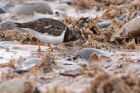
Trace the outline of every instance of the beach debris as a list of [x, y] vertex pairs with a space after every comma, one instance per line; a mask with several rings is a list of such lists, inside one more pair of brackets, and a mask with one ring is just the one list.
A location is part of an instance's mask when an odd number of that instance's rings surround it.
[[131, 7], [135, 7], [135, 9], [139, 9], [140, 8], [140, 4], [139, 0], [134, 0], [130, 2]]
[[64, 87], [57, 85], [59, 86], [56, 86], [53, 88], [48, 89], [47, 92], [48, 93], [75, 93], [73, 92], [72, 91], [67, 89]]
[[100, 35], [101, 33], [98, 28], [94, 25], [89, 29], [94, 33], [92, 34], [96, 34]]
[[114, 41], [118, 39], [139, 39], [140, 33], [139, 29], [140, 31], [140, 17], [139, 16], [131, 20], [125, 24], [117, 31], [115, 31], [110, 40], [110, 41]]
[[47, 2], [43, 1], [29, 1], [31, 2], [27, 2], [23, 4], [18, 5], [14, 6], [16, 7], [12, 9], [11, 12], [15, 15], [34, 15], [35, 12], [45, 14], [53, 14], [53, 12], [51, 8]]
[[45, 55], [44, 55], [39, 63], [40, 64], [38, 64], [34, 67], [33, 67], [32, 71], [35, 72], [40, 72], [38, 71], [46, 73], [52, 71], [53, 71], [53, 70], [56, 66], [55, 60], [54, 59], [52, 55], [48, 52], [46, 52]]
[[116, 93], [120, 92], [118, 93], [129, 93], [133, 92], [138, 93], [136, 92], [140, 91], [140, 89], [137, 87], [139, 87], [139, 83], [138, 82], [140, 81], [138, 77], [136, 75], [132, 74], [120, 77], [115, 77], [112, 75], [110, 75], [104, 72], [98, 72], [95, 76], [95, 77], [91, 83], [91, 86], [86, 89], [84, 93], [102, 93], [100, 92], [109, 93], [116, 92]]
[[106, 9], [105, 10], [102, 16], [103, 19], [110, 19], [120, 16], [124, 14], [128, 14], [129, 12], [127, 11], [129, 11], [126, 6], [121, 6], [111, 5]]
[[91, 9], [93, 6], [93, 0], [81, 0], [80, 2], [77, 0], [72, 0], [72, 5], [76, 6], [78, 9]]

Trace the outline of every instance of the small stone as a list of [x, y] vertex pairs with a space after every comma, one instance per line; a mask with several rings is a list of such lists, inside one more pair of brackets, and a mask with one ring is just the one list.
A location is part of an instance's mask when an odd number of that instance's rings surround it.
[[72, 76], [76, 76], [82, 74], [82, 72], [83, 68], [77, 65], [64, 65], [63, 69], [60, 69], [59, 72], [61, 75]]
[[121, 15], [117, 18], [122, 21], [126, 18], [127, 15], [125, 13], [124, 15]]
[[30, 70], [30, 69], [38, 64], [39, 64], [39, 63], [41, 60], [41, 58], [30, 58], [28, 59], [23, 62], [17, 63], [16, 70], [15, 71], [19, 73], [21, 72], [25, 72]]
[[58, 1], [61, 3], [65, 3], [69, 5], [72, 3], [72, 0], [62, 0]]
[[78, 56], [82, 59], [88, 60], [90, 58], [91, 54], [95, 53], [94, 52], [99, 55], [106, 57], [107, 57], [111, 56], [112, 53], [107, 51], [99, 50], [101, 49], [91, 48], [84, 48], [80, 50], [77, 54], [77, 56]]
[[60, 59], [57, 63], [59, 73], [62, 75], [71, 76], [75, 76], [83, 74], [82, 73], [83, 67], [82, 67], [75, 63], [71, 61], [61, 60]]
[[137, 17], [131, 20], [125, 24], [117, 31], [113, 34], [110, 40], [110, 41], [114, 41], [118, 39], [138, 39], [140, 35], [140, 16]]
[[13, 14], [16, 15], [34, 15], [35, 12], [45, 14], [53, 14], [53, 12], [51, 8], [47, 2], [43, 1], [34, 1], [30, 2], [26, 2], [26, 3], [15, 6], [15, 7], [12, 11]]
[[109, 21], [103, 21], [101, 22], [100, 22], [96, 25], [98, 25], [100, 29], [109, 27], [111, 24], [111, 22]]

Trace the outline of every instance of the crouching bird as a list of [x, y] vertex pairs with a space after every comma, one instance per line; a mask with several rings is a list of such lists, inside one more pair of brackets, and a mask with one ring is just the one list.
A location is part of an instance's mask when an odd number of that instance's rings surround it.
[[17, 28], [24, 32], [27, 32], [31, 34], [32, 36], [37, 38], [38, 39], [37, 43], [38, 42], [39, 49], [40, 49], [40, 45], [39, 41], [46, 43], [50, 46], [50, 44], [61, 44], [59, 43], [74, 41], [80, 39], [84, 41], [85, 40], [80, 30], [73, 31], [71, 30], [62, 22], [61, 21], [50, 18], [43, 18], [35, 20], [34, 20], [27, 22], [19, 23], [21, 22], [8, 21], [2, 22], [0, 25], [1, 29], [6, 30], [10, 30], [16, 27]]

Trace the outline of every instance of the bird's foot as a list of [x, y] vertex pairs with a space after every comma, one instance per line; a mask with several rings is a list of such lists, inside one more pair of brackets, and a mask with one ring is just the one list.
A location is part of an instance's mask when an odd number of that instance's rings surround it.
[[45, 55], [45, 51], [41, 50], [42, 49], [37, 49], [37, 51], [32, 51], [32, 56], [35, 57], [43, 57]]
[[42, 51], [41, 48], [38, 48], [37, 51], [40, 52]]
[[53, 52], [55, 50], [51, 48], [48, 48], [49, 53], [50, 52]]
[[51, 53], [52, 52], [54, 51], [50, 44], [48, 42], [47, 47], [48, 45], [48, 49]]
[[54, 48], [55, 50], [59, 50], [61, 49], [57, 46], [55, 46]]

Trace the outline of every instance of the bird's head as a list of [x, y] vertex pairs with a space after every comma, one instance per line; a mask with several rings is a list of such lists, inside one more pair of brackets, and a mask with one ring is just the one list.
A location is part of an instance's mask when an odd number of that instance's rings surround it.
[[10, 30], [14, 29], [17, 25], [16, 26], [15, 22], [11, 21], [5, 21], [0, 23], [0, 28], [3, 30]]

